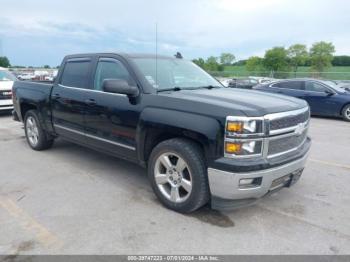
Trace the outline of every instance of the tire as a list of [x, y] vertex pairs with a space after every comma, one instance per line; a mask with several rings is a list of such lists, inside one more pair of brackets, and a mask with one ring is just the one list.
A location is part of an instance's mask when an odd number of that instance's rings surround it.
[[350, 104], [349, 104], [345, 106], [342, 111], [342, 116], [345, 121], [350, 121]]
[[38, 115], [36, 110], [29, 110], [25, 115], [24, 127], [25, 131], [26, 139], [30, 147], [35, 150], [38, 151], [44, 150], [49, 148], [53, 146], [54, 139], [50, 138], [42, 127], [39, 120]]
[[148, 164], [148, 176], [153, 190], [158, 198], [164, 206], [177, 212], [184, 213], [189, 213], [199, 208], [207, 203], [210, 195], [209, 190], [207, 172], [202, 150], [198, 145], [190, 140], [179, 138], [175, 138], [169, 140], [163, 141], [154, 148], [150, 156]]

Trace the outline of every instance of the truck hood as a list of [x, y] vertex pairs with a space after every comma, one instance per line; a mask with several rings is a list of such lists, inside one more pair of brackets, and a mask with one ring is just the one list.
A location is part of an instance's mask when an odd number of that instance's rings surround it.
[[175, 98], [176, 97], [180, 99], [191, 100], [194, 102], [208, 104], [217, 107], [224, 107], [229, 111], [233, 110], [237, 111], [241, 111], [242, 115], [251, 116], [262, 116], [268, 114], [300, 109], [307, 106], [307, 103], [303, 100], [287, 96], [250, 90], [226, 88], [216, 88], [214, 89], [204, 89], [190, 90], [174, 91], [169, 94], [164, 94]]
[[12, 81], [0, 81], [0, 90], [7, 90], [5, 91], [9, 90], [12, 90], [12, 87], [14, 82]]

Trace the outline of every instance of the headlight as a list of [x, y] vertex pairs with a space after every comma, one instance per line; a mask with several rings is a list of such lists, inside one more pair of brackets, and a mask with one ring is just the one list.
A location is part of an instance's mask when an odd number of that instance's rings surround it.
[[259, 155], [262, 153], [262, 149], [263, 141], [261, 140], [234, 140], [230, 141], [226, 141], [225, 144], [225, 151], [226, 155], [235, 156], [250, 156]]
[[262, 135], [263, 131], [263, 120], [259, 119], [251, 119], [243, 117], [239, 118], [229, 117], [227, 117], [226, 126], [226, 131], [228, 136], [235, 136]]
[[263, 117], [240, 117], [228, 116], [226, 119], [224, 149], [225, 157], [246, 157], [261, 156], [263, 151], [263, 141], [265, 133], [264, 121]]

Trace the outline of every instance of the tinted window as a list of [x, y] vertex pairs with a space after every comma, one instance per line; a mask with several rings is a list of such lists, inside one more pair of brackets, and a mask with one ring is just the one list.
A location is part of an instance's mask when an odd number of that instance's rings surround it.
[[287, 81], [283, 82], [279, 82], [272, 85], [272, 87], [284, 88], [287, 89], [302, 90], [303, 88], [303, 82], [301, 81]]
[[326, 87], [321, 84], [320, 84], [316, 82], [306, 82], [306, 83], [305, 87], [306, 91], [323, 92], [324, 92], [328, 89]]
[[127, 70], [122, 63], [116, 60], [112, 60], [114, 61], [100, 61], [98, 64], [96, 71], [94, 87], [95, 90], [102, 90], [103, 81], [106, 79], [122, 79], [128, 82], [130, 86], [131, 85], [134, 85], [133, 84], [132, 80]]
[[61, 80], [61, 84], [67, 86], [71, 87], [84, 88], [88, 88], [87, 85], [88, 81], [89, 71], [90, 62], [88, 61], [81, 61], [77, 62], [67, 62], [65, 65]]

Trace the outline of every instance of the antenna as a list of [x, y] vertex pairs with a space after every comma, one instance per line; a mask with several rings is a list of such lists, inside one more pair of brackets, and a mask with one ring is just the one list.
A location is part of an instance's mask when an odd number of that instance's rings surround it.
[[155, 46], [156, 60], [155, 64], [156, 70], [155, 74], [156, 80], [155, 78], [156, 89], [158, 86], [158, 80], [157, 76], [158, 72], [157, 73], [158, 69], [158, 26], [156, 21], [155, 28], [155, 39], [156, 41]]

